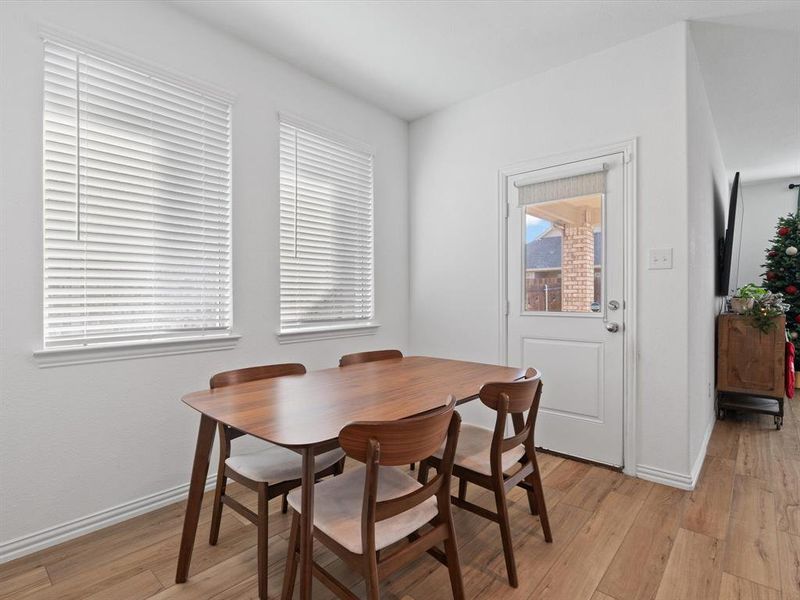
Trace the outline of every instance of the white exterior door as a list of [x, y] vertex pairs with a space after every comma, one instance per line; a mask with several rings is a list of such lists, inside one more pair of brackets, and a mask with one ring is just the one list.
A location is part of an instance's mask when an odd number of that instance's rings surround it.
[[624, 154], [620, 152], [577, 162], [516, 174], [507, 178], [508, 217], [507, 222], [508, 307], [507, 332], [509, 366], [534, 367], [542, 373], [543, 391], [535, 442], [538, 447], [610, 465], [623, 466], [623, 405], [625, 308], [623, 304], [624, 278]]

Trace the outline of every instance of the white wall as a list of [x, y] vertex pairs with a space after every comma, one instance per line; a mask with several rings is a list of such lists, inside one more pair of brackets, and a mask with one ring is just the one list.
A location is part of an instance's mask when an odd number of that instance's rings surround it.
[[788, 190], [789, 183], [800, 183], [800, 173], [797, 177], [753, 182], [742, 181], [740, 197], [742, 215], [742, 230], [738, 277], [738, 287], [750, 283], [762, 284], [763, 279], [762, 274], [765, 269], [761, 266], [766, 261], [766, 251], [771, 245], [770, 240], [775, 236], [777, 222], [780, 217], [797, 211], [798, 197], [798, 189]]
[[703, 73], [710, 104], [730, 179], [739, 170], [746, 182], [797, 175], [800, 171], [800, 86], [796, 75], [800, 70], [800, 32], [797, 27], [775, 28], [752, 26], [743, 27], [709, 22], [693, 22], [691, 26], [692, 36]]
[[689, 415], [689, 458], [693, 476], [697, 476], [705, 454], [705, 446], [715, 421], [713, 392], [715, 377], [715, 321], [721, 303], [716, 295], [718, 238], [724, 233], [728, 187], [726, 171], [706, 90], [692, 35], [687, 39], [687, 136], [688, 146], [687, 161], [688, 183], [688, 335], [687, 358]]
[[[83, 2], [11, 3], [0, 3], [0, 153], [0, 439], [0, 556], [4, 542], [188, 482], [198, 417], [178, 400], [183, 393], [206, 387], [209, 375], [219, 370], [280, 361], [302, 361], [310, 368], [334, 366], [341, 353], [379, 347], [407, 347], [408, 305], [407, 124], [213, 30], [160, 2]], [[105, 44], [160, 67], [216, 85], [237, 94], [233, 119], [234, 307], [235, 330], [244, 336], [235, 350], [41, 369], [31, 357], [42, 341], [42, 214], [41, 165], [42, 45], [38, 31], [42, 24], [59, 27], [91, 42]], [[279, 346], [273, 333], [278, 329], [278, 113], [282, 109], [369, 143], [375, 148], [376, 314], [383, 327], [373, 336]]]
[[[638, 307], [639, 348], [638, 465], [686, 480], [694, 460], [689, 456], [687, 351], [688, 291], [687, 221], [686, 24], [679, 24], [443, 110], [413, 123], [410, 136], [411, 286], [411, 345], [414, 352], [489, 361], [499, 360], [498, 337], [498, 170], [507, 165], [546, 156], [600, 146], [632, 138], [638, 138]], [[646, 270], [648, 248], [674, 248], [673, 270]]]

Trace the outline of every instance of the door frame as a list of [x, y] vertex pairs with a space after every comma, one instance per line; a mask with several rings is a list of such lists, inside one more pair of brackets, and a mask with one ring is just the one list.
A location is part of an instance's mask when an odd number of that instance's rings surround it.
[[509, 214], [508, 183], [509, 178], [528, 172], [601, 157], [610, 154], [620, 153], [624, 154], [623, 167], [623, 321], [623, 472], [632, 476], [636, 476], [637, 454], [637, 409], [638, 405], [637, 382], [637, 247], [637, 139], [633, 138], [622, 142], [524, 161], [501, 168], [498, 172], [499, 288], [499, 322], [499, 357], [501, 364], [508, 365], [508, 317], [510, 305], [508, 295], [508, 272], [507, 221]]

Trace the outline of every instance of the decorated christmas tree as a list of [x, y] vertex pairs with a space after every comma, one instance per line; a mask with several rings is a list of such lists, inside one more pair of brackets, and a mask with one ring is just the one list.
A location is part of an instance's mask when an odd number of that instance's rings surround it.
[[774, 293], [782, 293], [784, 297], [783, 301], [789, 306], [786, 315], [788, 333], [795, 346], [796, 368], [800, 368], [800, 313], [800, 258], [797, 253], [800, 246], [800, 213], [795, 213], [779, 219], [771, 246], [767, 252], [766, 262], [762, 265], [766, 270], [764, 274], [764, 287]]

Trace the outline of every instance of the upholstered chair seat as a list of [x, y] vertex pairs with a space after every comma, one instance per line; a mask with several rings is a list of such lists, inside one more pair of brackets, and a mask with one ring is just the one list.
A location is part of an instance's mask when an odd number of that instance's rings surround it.
[[[492, 474], [490, 461], [492, 440], [494, 433], [490, 429], [470, 424], [462, 423], [461, 429], [455, 456], [454, 464], [488, 476]], [[507, 471], [525, 455], [525, 447], [521, 444], [503, 453], [501, 461], [503, 471]], [[444, 445], [433, 455], [441, 460], [444, 450]]]
[[[319, 483], [315, 486], [314, 527], [354, 554], [363, 554], [361, 531], [361, 518], [366, 468], [360, 467]], [[406, 538], [434, 518], [438, 512], [436, 497], [432, 496], [420, 504], [400, 514], [375, 524], [375, 549], [380, 550]], [[392, 467], [383, 467], [378, 470], [377, 501], [383, 501], [403, 496], [422, 487], [420, 483], [399, 469]], [[301, 508], [301, 491], [295, 488], [288, 496], [289, 505], [299, 513]]]
[[[226, 459], [225, 465], [232, 470], [250, 480], [258, 482], [275, 483], [301, 479], [302, 471], [302, 459], [301, 455], [286, 448], [270, 444], [263, 449], [253, 452], [232, 456]], [[346, 456], [344, 451], [338, 448], [315, 457], [315, 472], [319, 472], [331, 467]]]

